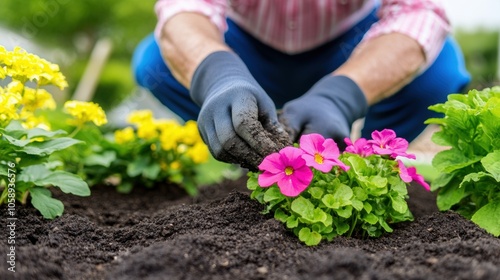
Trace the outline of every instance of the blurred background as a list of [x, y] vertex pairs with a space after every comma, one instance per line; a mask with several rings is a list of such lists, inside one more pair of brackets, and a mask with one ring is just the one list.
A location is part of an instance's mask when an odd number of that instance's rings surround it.
[[[69, 98], [90, 99], [100, 104], [107, 110], [115, 107], [127, 97], [139, 94], [132, 77], [130, 62], [134, 49], [141, 39], [153, 31], [156, 19], [153, 9], [155, 0], [123, 0], [119, 1], [99, 0], [72, 1], [67, 0], [2, 0], [2, 9], [0, 9], [0, 44], [10, 50], [15, 46], [20, 46], [48, 60], [59, 64], [67, 77], [70, 87], [56, 98], [63, 101]], [[499, 48], [500, 18], [498, 14], [500, 7], [500, 0], [475, 0], [474, 2], [465, 0], [443, 0], [453, 27], [453, 33], [463, 50], [468, 68], [473, 78], [470, 88], [482, 88], [499, 84]]]

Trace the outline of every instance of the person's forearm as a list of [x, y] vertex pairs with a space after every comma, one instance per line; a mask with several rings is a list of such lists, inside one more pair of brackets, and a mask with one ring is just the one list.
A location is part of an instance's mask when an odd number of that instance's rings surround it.
[[174, 77], [183, 85], [187, 88], [190, 88], [191, 80], [194, 73], [198, 65], [210, 54], [216, 51], [225, 50], [230, 50], [224, 43], [220, 34], [216, 26], [212, 24], [208, 18], [202, 15], [194, 13], [181, 13], [176, 15], [166, 22], [162, 29], [159, 45], [163, 57], [170, 69]]
[[416, 41], [409, 37], [398, 33], [393, 33], [384, 35], [362, 43], [356, 48], [349, 59], [332, 74], [337, 75], [344, 75], [356, 82], [363, 91], [367, 99], [369, 106], [393, 94], [405, 85], [411, 81], [419, 69], [425, 62], [425, 56], [421, 47]]

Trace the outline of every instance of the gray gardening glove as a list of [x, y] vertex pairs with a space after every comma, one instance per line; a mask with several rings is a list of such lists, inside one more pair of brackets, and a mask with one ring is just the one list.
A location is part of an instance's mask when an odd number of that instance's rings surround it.
[[283, 111], [280, 117], [281, 122], [287, 126], [291, 138], [296, 142], [301, 134], [318, 133], [325, 137], [334, 139], [341, 149], [345, 147], [344, 138], [350, 136], [352, 123], [356, 120], [365, 116], [367, 112], [368, 107], [366, 99], [362, 91], [356, 83], [346, 76], [336, 76], [328, 75], [319, 81], [307, 92], [302, 96], [286, 103], [283, 108]]
[[278, 121], [274, 103], [252, 76], [247, 68], [238, 56], [233, 53], [225, 51], [219, 51], [211, 54], [203, 60], [194, 73], [191, 85], [190, 95], [194, 102], [200, 106], [201, 110], [198, 119], [198, 127], [201, 135], [213, 156], [218, 160], [231, 163], [236, 163], [255, 172], [265, 156], [278, 151], [287, 144], [291, 143], [289, 136]]

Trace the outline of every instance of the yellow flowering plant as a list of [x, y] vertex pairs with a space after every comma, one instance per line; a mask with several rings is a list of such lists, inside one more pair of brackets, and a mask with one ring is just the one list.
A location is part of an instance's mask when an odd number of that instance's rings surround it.
[[20, 48], [16, 48], [12, 51], [8, 51], [0, 45], [0, 79], [8, 78], [8, 84], [0, 89], [0, 187], [1, 191], [0, 204], [8, 204], [9, 215], [15, 215], [14, 207], [16, 200], [23, 204], [27, 203], [29, 196], [31, 204], [46, 218], [52, 218], [62, 215], [64, 208], [62, 202], [52, 197], [51, 191], [47, 188], [51, 186], [57, 187], [63, 192], [81, 196], [90, 196], [90, 190], [86, 182], [76, 175], [61, 169], [61, 163], [51, 160], [52, 155], [82, 142], [67, 136], [66, 132], [62, 130], [50, 131], [50, 124], [38, 113], [44, 109], [54, 109], [56, 104], [51, 94], [43, 87], [47, 85], [53, 85], [62, 89], [67, 86], [64, 76], [60, 72], [58, 66], [27, 52]]
[[[127, 118], [129, 126], [106, 133], [88, 126], [82, 126], [74, 136], [87, 143], [87, 148], [76, 147], [59, 154], [61, 160], [67, 164], [67, 168], [78, 174], [91, 184], [97, 184], [105, 182], [115, 182], [118, 192], [129, 193], [135, 185], [142, 185], [150, 187], [163, 182], [170, 182], [181, 185], [189, 195], [193, 195], [197, 193], [199, 166], [207, 162], [211, 158], [208, 149], [201, 139], [195, 122], [190, 121], [183, 125], [174, 120], [160, 119], [155, 119], [151, 111], [147, 110], [133, 111]], [[65, 107], [68, 112], [71, 107], [73, 117], [80, 116], [76, 122], [86, 119], [97, 124], [103, 120], [101, 113], [90, 108], [86, 108], [67, 102]], [[80, 115], [80, 112], [87, 112], [86, 116]]]
[[154, 186], [159, 183], [170, 182], [180, 185], [191, 195], [197, 194], [197, 185], [215, 182], [225, 177], [240, 174], [231, 170], [232, 166], [214, 162], [200, 136], [195, 122], [188, 122], [182, 125], [172, 120], [155, 119], [150, 111], [144, 110], [131, 113], [128, 119], [130, 126], [116, 130], [106, 126], [107, 120], [104, 110], [96, 103], [71, 100], [65, 102], [61, 111], [56, 109], [56, 102], [45, 86], [51, 85], [63, 89], [68, 85], [58, 66], [19, 48], [9, 51], [0, 45], [0, 79], [8, 79], [8, 84], [0, 88], [0, 187], [1, 193], [0, 204], [15, 205], [16, 200], [24, 204], [31, 198], [31, 203], [46, 218], [52, 219], [63, 214], [64, 207], [62, 202], [52, 197], [49, 187], [58, 187], [63, 192], [81, 196], [90, 196], [90, 186], [114, 181], [119, 192], [129, 193], [135, 185]]

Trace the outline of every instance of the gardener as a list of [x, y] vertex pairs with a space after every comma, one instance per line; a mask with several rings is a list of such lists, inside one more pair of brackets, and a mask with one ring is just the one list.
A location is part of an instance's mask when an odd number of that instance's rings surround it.
[[[359, 118], [365, 118], [362, 136], [367, 137], [374, 130], [393, 129], [399, 136], [411, 141], [425, 128], [423, 121], [435, 115], [426, 107], [446, 100], [447, 94], [461, 91], [469, 81], [460, 50], [448, 34], [450, 26], [442, 6], [433, 0], [384, 0], [379, 4], [377, 0], [231, 0], [159, 0], [154, 6], [159, 20], [154, 35], [145, 39], [136, 50], [133, 61], [136, 78], [139, 84], [148, 89], [165, 105], [185, 120], [197, 119], [200, 133], [216, 159], [255, 168], [266, 155], [283, 147], [283, 139], [296, 141], [301, 134], [316, 132], [342, 143], [344, 137], [349, 136], [352, 123]], [[281, 108], [280, 121], [288, 127], [289, 138], [278, 121], [276, 108]]]

